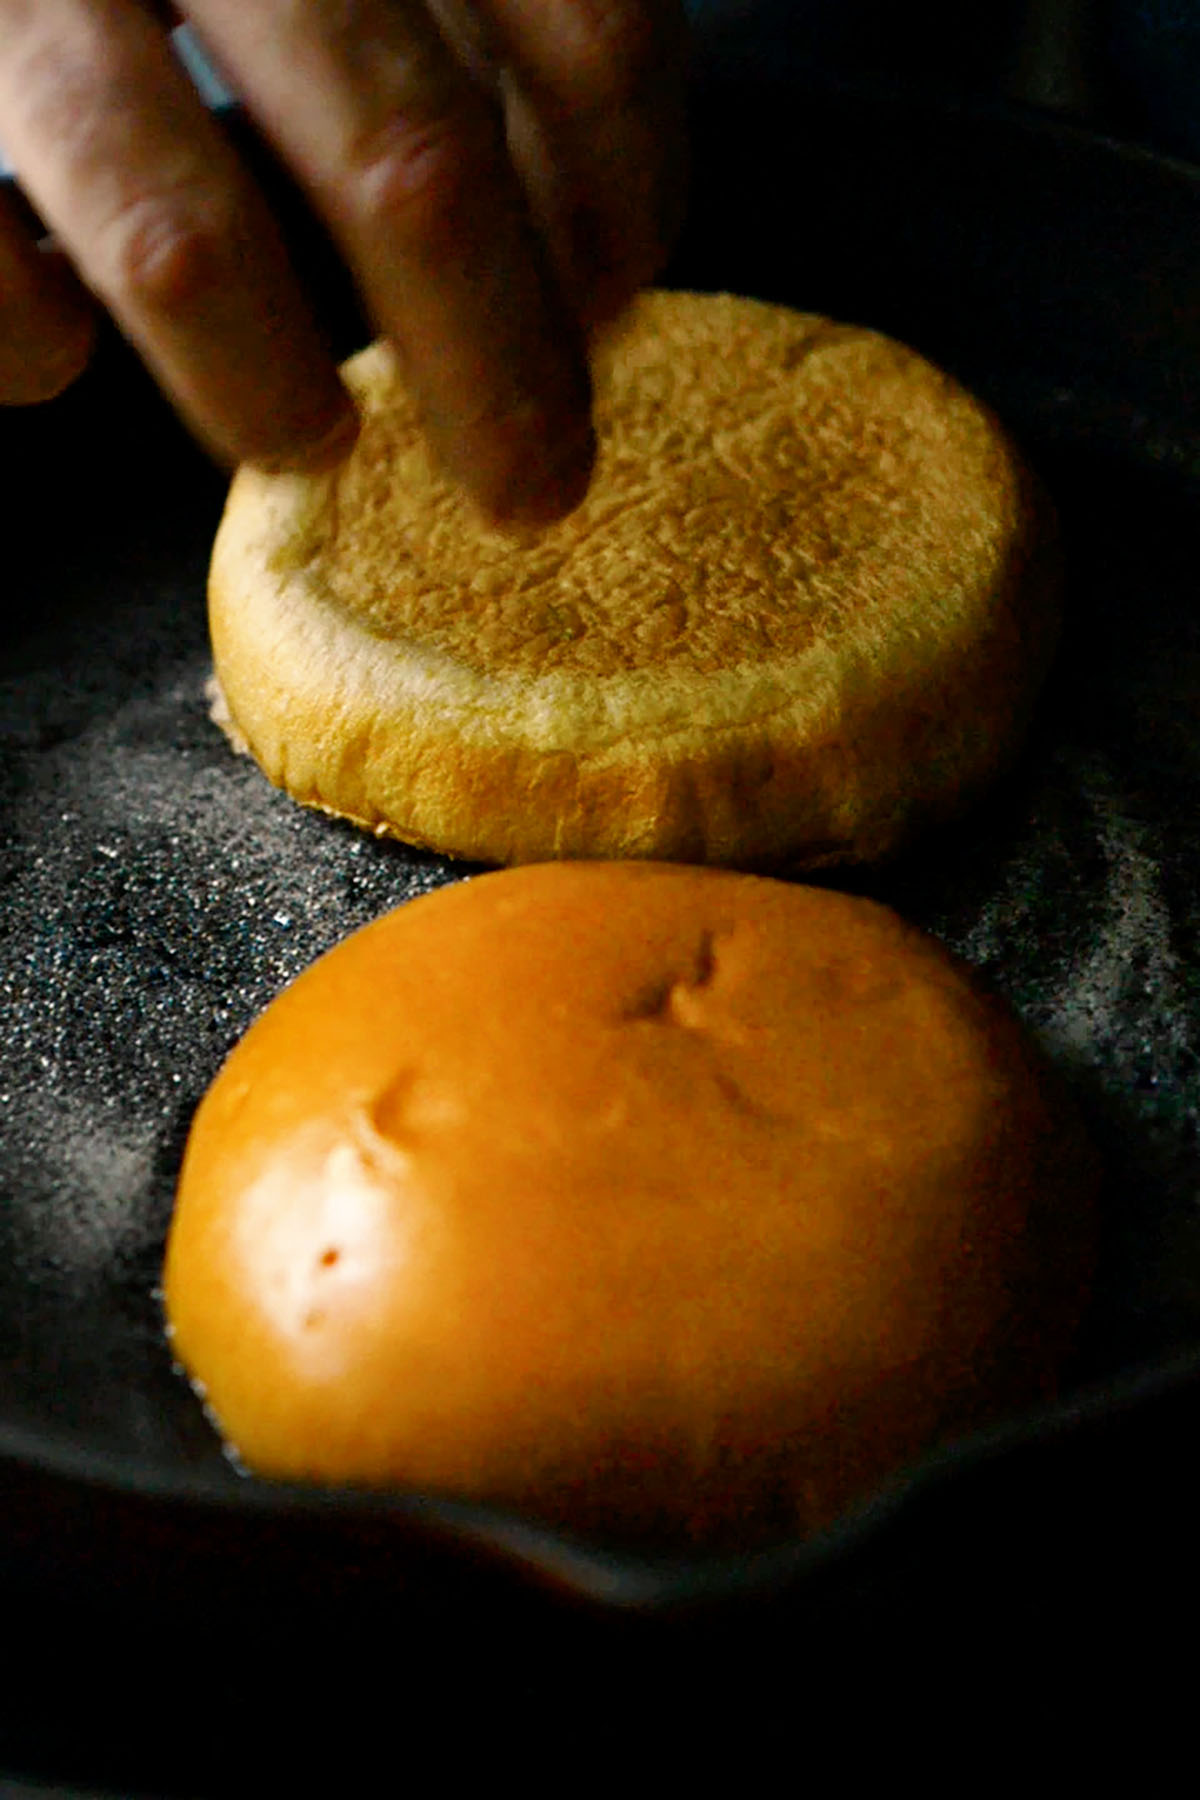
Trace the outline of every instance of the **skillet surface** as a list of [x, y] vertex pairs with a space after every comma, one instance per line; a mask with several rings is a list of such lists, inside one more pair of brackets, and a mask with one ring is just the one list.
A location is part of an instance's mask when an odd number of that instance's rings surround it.
[[[414, 1617], [493, 1622], [492, 1650], [518, 1617], [541, 1622], [543, 1646], [596, 1644], [632, 1606], [663, 1618], [700, 1605], [691, 1647], [773, 1642], [781, 1605], [829, 1631], [898, 1618], [912, 1600], [952, 1607], [965, 1571], [978, 1620], [1011, 1615], [1010, 1580], [1080, 1582], [1089, 1544], [1120, 1559], [1157, 1520], [1183, 1432], [1200, 1419], [1199, 1150], [1200, 613], [1195, 605], [1200, 449], [1193, 399], [1200, 360], [1200, 178], [1182, 167], [1022, 119], [914, 109], [885, 95], [730, 87], [698, 97], [696, 202], [672, 277], [678, 284], [730, 288], [865, 321], [904, 337], [965, 377], [1014, 425], [1056, 494], [1072, 559], [1068, 637], [1021, 769], [970, 822], [858, 886], [892, 903], [982, 966], [1075, 1079], [1110, 1163], [1102, 1275], [1068, 1404], [936, 1469], [831, 1543], [742, 1564], [637, 1568], [460, 1509], [300, 1494], [243, 1480], [229, 1466], [163, 1348], [155, 1289], [175, 1170], [190, 1114], [228, 1047], [282, 984], [354, 926], [463, 870], [302, 813], [229, 752], [206, 716], [203, 586], [222, 487], [115, 344], [78, 390], [49, 408], [0, 420], [10, 525], [2, 706], [0, 993], [0, 1564], [12, 1649], [23, 1633], [68, 1632], [92, 1702], [104, 1689], [89, 1633], [149, 1635], [172, 1618], [230, 1666], [232, 1622], [247, 1658], [271, 1616], [270, 1656], [287, 1660], [278, 1618], [344, 1624], [402, 1591]], [[20, 1707], [0, 1693], [0, 1752], [34, 1758], [49, 1717], [17, 1675]], [[344, 349], [354, 323], [311, 235], [300, 237]], [[147, 1762], [155, 1791], [189, 1791], [177, 1757]], [[564, 1611], [543, 1584], [598, 1601], [601, 1613]], [[498, 1670], [482, 1661], [479, 1684], [495, 1692]]]

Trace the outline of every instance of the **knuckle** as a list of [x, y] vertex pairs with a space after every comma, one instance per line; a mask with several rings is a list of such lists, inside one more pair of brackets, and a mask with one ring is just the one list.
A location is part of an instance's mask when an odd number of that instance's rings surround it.
[[[87, 280], [117, 307], [162, 314], [192, 305], [230, 276], [230, 230], [235, 224], [235, 199], [206, 171], [202, 152], [185, 130], [174, 130], [154, 92], [145, 92], [134, 78], [136, 66], [114, 32], [111, 43], [92, 18], [69, 43], [61, 44], [41, 33], [22, 58], [18, 137], [32, 176], [35, 172], [54, 203], [47, 213], [72, 244]], [[37, 195], [39, 179], [29, 179], [30, 190]]]
[[355, 146], [349, 159], [354, 208], [367, 227], [385, 226], [407, 237], [434, 240], [456, 229], [457, 220], [496, 148], [485, 118], [476, 107], [462, 102], [441, 112], [393, 117], [384, 128]]
[[193, 199], [176, 194], [144, 197], [129, 203], [109, 225], [99, 259], [105, 284], [115, 299], [138, 313], [163, 316], [194, 311], [221, 286], [229, 271], [228, 235], [211, 207], [198, 205]]

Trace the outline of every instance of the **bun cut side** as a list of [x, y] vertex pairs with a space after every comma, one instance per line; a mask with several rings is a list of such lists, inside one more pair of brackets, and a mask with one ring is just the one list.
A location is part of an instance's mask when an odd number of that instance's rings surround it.
[[1045, 508], [1005, 433], [981, 404], [915, 353], [875, 333], [742, 298], [660, 292], [644, 296], [595, 359], [598, 468], [589, 496], [570, 518], [523, 542], [486, 527], [427, 457], [416, 412], [385, 344], [363, 351], [344, 371], [364, 413], [361, 438], [344, 468], [320, 478], [239, 472], [214, 549], [209, 598], [213, 652], [227, 729], [293, 797], [381, 832], [461, 857], [503, 863], [559, 858], [630, 858], [809, 867], [883, 857], [923, 827], [956, 812], [1013, 757], [1057, 635], [1056, 558]]
[[244, 1463], [270, 1477], [424, 1490], [495, 1504], [618, 1542], [745, 1543], [824, 1528], [936, 1442], [1052, 1392], [1084, 1300], [1094, 1168], [1076, 1117], [1014, 1022], [935, 944], [874, 903], [758, 878], [664, 866], [565, 863], [489, 875], [421, 898], [357, 934], [309, 970], [252, 1026], [201, 1104], [186, 1152], [166, 1263], [165, 1291], [175, 1350]]

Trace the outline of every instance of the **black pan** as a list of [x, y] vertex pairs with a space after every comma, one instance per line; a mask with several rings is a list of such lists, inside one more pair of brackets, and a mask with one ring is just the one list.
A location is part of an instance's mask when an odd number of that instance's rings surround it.
[[[115, 342], [76, 391], [47, 409], [0, 419], [6, 502], [0, 983], [0, 1660], [0, 1768], [157, 1794], [296, 1791], [321, 1768], [329, 1792], [355, 1791], [358, 1753], [447, 1731], [501, 1746], [511, 1725], [527, 1755], [552, 1718], [596, 1742], [650, 1721], [684, 1745], [782, 1720], [812, 1741], [941, 1684], [958, 1718], [1011, 1733], [1061, 1708], [1066, 1670], [1127, 1684], [1165, 1605], [1195, 1594], [1190, 1441], [1200, 1426], [1200, 904], [1200, 617], [1194, 589], [1200, 549], [1200, 176], [1194, 170], [1031, 118], [917, 106], [893, 95], [755, 84], [706, 85], [697, 95], [695, 200], [672, 280], [757, 294], [871, 323], [907, 339], [963, 376], [1011, 422], [1057, 496], [1071, 560], [1067, 637], [1021, 768], [972, 819], [884, 872], [855, 880], [965, 952], [1011, 998], [1076, 1085], [1109, 1161], [1102, 1268], [1087, 1330], [1062, 1406], [935, 1457], [830, 1539], [743, 1559], [642, 1563], [436, 1499], [316, 1494], [248, 1480], [231, 1469], [164, 1348], [155, 1290], [174, 1177], [191, 1110], [239, 1032], [287, 979], [354, 926], [463, 868], [368, 839], [295, 808], [228, 751], [206, 716], [203, 588], [222, 486]], [[339, 348], [353, 347], [356, 319], [318, 237], [296, 212], [297, 255], [311, 269]]]

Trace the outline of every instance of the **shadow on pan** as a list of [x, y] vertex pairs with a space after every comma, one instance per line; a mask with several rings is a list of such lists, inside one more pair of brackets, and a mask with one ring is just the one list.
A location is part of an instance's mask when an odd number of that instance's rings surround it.
[[[888, 93], [731, 84], [698, 90], [693, 210], [670, 278], [678, 285], [735, 289], [870, 323], [908, 340], [965, 378], [1016, 428], [1056, 493], [1072, 558], [1068, 636], [1023, 765], [974, 818], [883, 873], [855, 880], [965, 953], [1014, 1003], [1076, 1085], [1110, 1164], [1102, 1274], [1072, 1393], [1058, 1410], [945, 1453], [827, 1541], [735, 1560], [637, 1562], [463, 1507], [294, 1491], [242, 1480], [229, 1467], [164, 1351], [154, 1286], [187, 1119], [227, 1048], [285, 981], [358, 923], [463, 871], [302, 813], [229, 756], [206, 718], [203, 583], [222, 486], [115, 342], [76, 390], [49, 408], [0, 420], [10, 530], [6, 636], [0, 657], [4, 1031], [0, 1065], [0, 1581], [7, 1638], [0, 1659], [0, 1765], [164, 1794], [247, 1791], [271, 1770], [340, 1770], [384, 1729], [457, 1728], [464, 1711], [501, 1736], [536, 1715], [620, 1735], [647, 1721], [660, 1734], [683, 1705], [713, 1733], [804, 1697], [805, 1732], [834, 1733], [845, 1702], [906, 1705], [912, 1682], [936, 1679], [965, 1720], [990, 1718], [999, 1680], [1020, 1682], [1026, 1720], [1074, 1667], [1124, 1681], [1127, 1651], [1190, 1578], [1191, 1437], [1200, 1419], [1200, 1152], [1200, 901], [1200, 614], [1194, 596], [1200, 491], [1200, 174], [1022, 116], [917, 107]], [[279, 191], [339, 351], [366, 335], [310, 221]], [[941, 1650], [913, 1667], [913, 1617]]]

